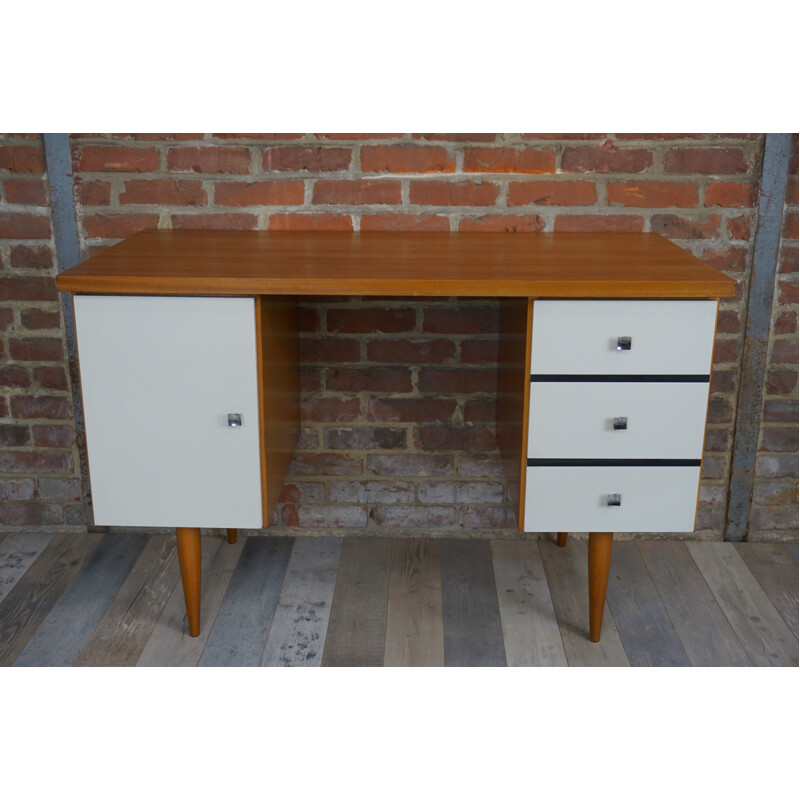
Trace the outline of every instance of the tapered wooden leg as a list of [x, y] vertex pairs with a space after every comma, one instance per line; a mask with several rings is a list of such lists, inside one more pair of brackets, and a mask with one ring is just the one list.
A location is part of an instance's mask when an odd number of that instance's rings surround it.
[[201, 540], [199, 528], [176, 528], [178, 555], [183, 589], [187, 613], [187, 618], [190, 636], [195, 637], [199, 635], [200, 627], [201, 571]]
[[237, 529], [233, 528], [227, 528], [227, 541], [231, 544], [235, 544], [237, 540]]
[[600, 639], [612, 551], [613, 533], [600, 532], [589, 533], [588, 562], [590, 620], [590, 640], [597, 643]]
[[560, 548], [566, 546], [567, 542], [567, 532], [557, 532], [557, 544]]

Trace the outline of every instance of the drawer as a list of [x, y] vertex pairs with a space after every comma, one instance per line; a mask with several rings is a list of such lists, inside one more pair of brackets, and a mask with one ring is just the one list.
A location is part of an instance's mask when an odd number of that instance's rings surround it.
[[[708, 383], [639, 383], [531, 382], [528, 440], [528, 458], [613, 458], [701, 459], [702, 455], [709, 387]], [[614, 418], [625, 418], [626, 429], [614, 429]]]
[[[640, 375], [706, 375], [710, 374], [716, 317], [717, 301], [612, 301], [600, 300], [574, 301], [536, 300], [533, 305], [531, 374]], [[619, 337], [629, 337], [631, 349], [618, 349]]]
[[[525, 532], [690, 532], [694, 530], [700, 473], [700, 467], [528, 467], [526, 485]], [[620, 506], [608, 506], [608, 494], [619, 494]]]

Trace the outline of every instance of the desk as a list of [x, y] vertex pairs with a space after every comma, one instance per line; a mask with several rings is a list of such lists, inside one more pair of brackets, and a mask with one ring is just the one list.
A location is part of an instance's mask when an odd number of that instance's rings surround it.
[[734, 281], [656, 234], [534, 234], [350, 233], [221, 231], [144, 231], [59, 275], [58, 289], [75, 293], [76, 326], [95, 522], [104, 525], [176, 527], [190, 633], [198, 636], [200, 623], [200, 527], [267, 527], [297, 441], [299, 416], [296, 298], [305, 295], [498, 297], [502, 302], [498, 387], [498, 440], [508, 476], [516, 488], [519, 530], [551, 532], [589, 532], [590, 638], [599, 640], [614, 531], [692, 531], [695, 521], [718, 299], [734, 294]]

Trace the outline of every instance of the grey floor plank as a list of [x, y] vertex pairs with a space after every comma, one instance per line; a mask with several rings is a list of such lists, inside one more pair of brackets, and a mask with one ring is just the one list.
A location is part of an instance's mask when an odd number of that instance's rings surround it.
[[179, 582], [173, 591], [154, 629], [137, 662], [137, 666], [176, 667], [196, 666], [203, 652], [224, 596], [240, 557], [245, 540], [241, 539], [236, 544], [230, 544], [218, 536], [203, 536], [201, 542], [201, 572], [202, 578], [201, 595], [200, 632], [196, 638], [189, 635], [182, 584]]
[[88, 558], [16, 660], [14, 666], [72, 666], [95, 628], [146, 545], [147, 537], [139, 534], [106, 534]]
[[506, 661], [496, 587], [492, 565], [489, 542], [485, 540], [447, 539], [442, 542], [442, 578], [445, 666], [506, 666]]
[[782, 545], [770, 543], [737, 543], [734, 548], [752, 573], [775, 607], [793, 634], [797, 639], [798, 633], [798, 568]]
[[57, 535], [16, 584], [0, 606], [0, 666], [11, 666], [60, 598], [93, 550], [97, 547], [103, 538], [101, 534], [70, 533]]
[[607, 596], [608, 602], [627, 656], [631, 666], [666, 667], [691, 666], [690, 661], [675, 630], [656, 587], [633, 540], [614, 543]]
[[588, 542], [571, 537], [566, 547], [557, 547], [554, 542], [540, 541], [540, 550], [569, 666], [606, 666], [617, 667], [630, 665], [611, 611], [606, 603], [600, 641], [596, 643], [590, 641], [588, 631], [589, 625], [588, 578]]
[[341, 555], [321, 666], [353, 667], [358, 666], [373, 667], [382, 666], [384, 657], [391, 539], [354, 537], [343, 540]]
[[794, 542], [795, 543], [785, 543], [784, 547], [792, 560], [793, 560], [796, 566], [799, 562], [798, 547], [798, 543]]
[[542, 562], [538, 540], [493, 540], [490, 544], [507, 662], [508, 666], [523, 667], [548, 666], [567, 667], [566, 656]]
[[295, 541], [283, 584], [260, 664], [264, 666], [319, 666], [321, 663], [342, 544], [341, 538], [309, 538], [299, 538]]
[[10, 532], [0, 537], [0, 604], [7, 595], [31, 565], [52, 540], [54, 533], [32, 533]]
[[798, 642], [730, 542], [688, 542], [687, 547], [752, 662], [757, 666], [798, 666]]
[[175, 536], [158, 534], [149, 536], [147, 544], [125, 581], [81, 651], [75, 663], [76, 666], [130, 667], [136, 664], [169, 598], [180, 579]]
[[444, 645], [442, 591], [441, 541], [433, 539], [412, 538], [393, 540], [391, 546], [384, 666], [395, 667], [420, 666], [425, 667], [444, 666]]
[[752, 665], [730, 623], [717, 602], [685, 544], [680, 541], [639, 541], [636, 545], [661, 597], [668, 614], [692, 665], [698, 667], [743, 667]]
[[259, 666], [282, 586], [294, 540], [287, 537], [273, 538], [251, 537], [246, 540], [239, 560], [199, 662], [198, 666]]

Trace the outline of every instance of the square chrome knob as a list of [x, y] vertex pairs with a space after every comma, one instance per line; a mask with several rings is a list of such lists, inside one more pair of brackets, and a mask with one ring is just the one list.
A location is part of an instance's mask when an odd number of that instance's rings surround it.
[[613, 493], [615, 494], [607, 494], [607, 506], [621, 506], [621, 494]]
[[628, 422], [627, 417], [613, 417], [613, 430], [627, 430]]
[[630, 351], [632, 347], [632, 337], [628, 336], [621, 336], [617, 338], [617, 342], [616, 349], [619, 351]]
[[229, 413], [227, 416], [227, 423], [229, 427], [241, 427], [242, 423], [242, 415], [239, 413]]

